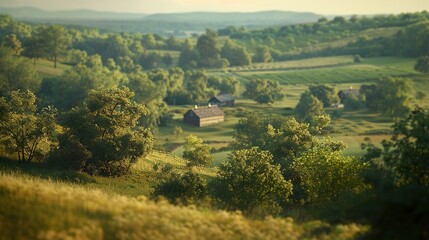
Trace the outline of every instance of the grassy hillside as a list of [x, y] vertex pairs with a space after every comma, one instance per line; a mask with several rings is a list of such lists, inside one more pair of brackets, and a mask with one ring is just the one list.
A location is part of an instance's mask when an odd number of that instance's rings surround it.
[[72, 67], [58, 62], [57, 64], [57, 68], [54, 68], [53, 63], [54, 62], [43, 59], [40, 59], [35, 62], [35, 66], [38, 72], [43, 76], [57, 76], [61, 75], [64, 71], [70, 68]]
[[310, 238], [329, 239], [351, 239], [366, 231], [367, 227], [354, 224], [333, 226], [319, 221], [308, 222], [299, 224], [294, 222], [292, 218], [282, 219], [267, 218], [263, 221], [246, 219], [239, 214], [226, 212], [174, 206], [161, 202], [156, 203], [148, 200], [144, 197], [127, 197], [63, 183], [32, 178], [15, 174], [0, 174], [0, 227], [0, 239], [306, 239]]
[[[136, 164], [132, 166], [131, 174], [126, 175], [114, 178], [109, 178], [89, 175], [85, 173], [78, 173], [71, 171], [53, 171], [44, 163], [37, 162], [24, 165], [19, 165], [17, 161], [0, 158], [0, 172], [16, 172], [19, 168], [19, 173], [27, 175], [36, 176], [43, 179], [49, 179], [71, 183], [81, 184], [93, 189], [99, 189], [112, 194], [119, 194], [132, 197], [142, 195], [149, 196], [152, 192], [154, 186], [163, 175], [159, 172], [152, 169], [155, 164], [162, 166], [169, 165], [177, 171], [183, 171], [187, 170], [185, 160], [166, 153], [154, 151], [145, 158], [139, 160]], [[200, 174], [204, 177], [214, 177], [216, 172], [214, 168], [195, 168], [194, 171]], [[16, 156], [8, 156], [12, 159]]]

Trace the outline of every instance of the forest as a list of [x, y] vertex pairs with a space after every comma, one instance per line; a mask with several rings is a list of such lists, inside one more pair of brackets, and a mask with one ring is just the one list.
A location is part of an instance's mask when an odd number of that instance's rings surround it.
[[[429, 103], [426, 96], [429, 92], [429, 12], [423, 12], [392, 15], [319, 18], [316, 22], [248, 29], [243, 26], [229, 26], [181, 36], [126, 31], [118, 32], [87, 27], [16, 20], [9, 15], [0, 15], [0, 239], [252, 239], [429, 239]], [[227, 94], [235, 99], [235, 106], [222, 106], [225, 122], [200, 128], [184, 123], [183, 118], [187, 111], [213, 107], [208, 102], [212, 97]]]

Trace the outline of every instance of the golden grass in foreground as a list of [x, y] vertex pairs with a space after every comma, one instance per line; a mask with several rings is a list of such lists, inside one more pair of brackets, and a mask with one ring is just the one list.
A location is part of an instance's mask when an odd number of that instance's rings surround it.
[[193, 207], [181, 207], [173, 206], [163, 202], [155, 203], [143, 197], [131, 198], [118, 195], [110, 195], [98, 190], [91, 190], [67, 184], [8, 174], [0, 174], [0, 239], [293, 239], [310, 238], [333, 239], [349, 239], [366, 230], [366, 228], [355, 224], [334, 226], [318, 221], [309, 222], [304, 224], [295, 224], [291, 218], [283, 219], [268, 218], [263, 221], [246, 219], [240, 214], [221, 211], [199, 210]]

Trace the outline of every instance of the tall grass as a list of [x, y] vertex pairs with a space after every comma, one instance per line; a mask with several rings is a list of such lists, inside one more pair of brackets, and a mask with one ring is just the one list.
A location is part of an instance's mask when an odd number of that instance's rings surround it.
[[351, 239], [366, 231], [367, 227], [354, 224], [333, 226], [319, 221], [297, 224], [290, 218], [283, 219], [267, 218], [263, 220], [252, 220], [244, 218], [240, 213], [230, 213], [222, 211], [202, 210], [191, 207], [180, 207], [161, 202], [156, 203], [148, 200], [144, 197], [128, 197], [112, 194], [107, 194], [99, 190], [92, 190], [67, 184], [2, 173], [0, 177], [0, 239], [298, 239], [307, 238], [340, 239]]

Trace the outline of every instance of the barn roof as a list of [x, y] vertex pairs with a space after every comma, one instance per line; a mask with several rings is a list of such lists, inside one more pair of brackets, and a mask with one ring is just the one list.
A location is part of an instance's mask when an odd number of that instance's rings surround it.
[[221, 95], [215, 96], [211, 99], [216, 99], [220, 102], [224, 102], [234, 100], [235, 98], [230, 94], [223, 94]]
[[218, 116], [223, 116], [224, 114], [224, 113], [219, 107], [215, 106], [210, 106], [212, 107], [206, 107], [202, 108], [194, 109], [189, 110], [185, 115], [189, 113], [190, 111], [194, 112], [194, 114], [201, 118], [213, 117]]

